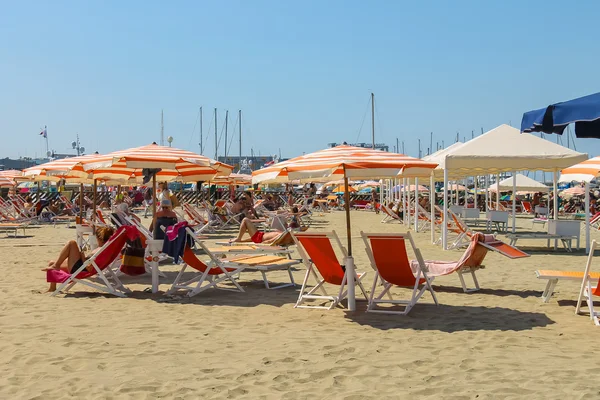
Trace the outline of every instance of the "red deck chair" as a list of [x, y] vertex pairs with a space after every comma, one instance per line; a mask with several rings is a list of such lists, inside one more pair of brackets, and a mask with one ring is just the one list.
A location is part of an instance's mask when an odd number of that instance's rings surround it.
[[[339, 261], [332, 245], [332, 240], [336, 243], [345, 259], [347, 253], [334, 230], [330, 232], [308, 233], [292, 233], [295, 242], [299, 253], [307, 269], [295, 308], [306, 308], [331, 309], [337, 306], [341, 301], [347, 297], [346, 285], [347, 279], [345, 268]], [[356, 273], [355, 281], [366, 299], [368, 299], [366, 292], [361, 282], [366, 273]], [[324, 287], [325, 283], [341, 287], [336, 295], [329, 295]], [[303, 304], [308, 300], [325, 300], [332, 303], [328, 306]], [[307, 284], [310, 276], [313, 276], [317, 284], [307, 291]], [[315, 295], [316, 291], [321, 291], [323, 295]], [[318, 270], [321, 279], [317, 274]]]
[[533, 208], [530, 202], [526, 201], [522, 201], [521, 203], [524, 211], [529, 214], [533, 214], [534, 212]]
[[[47, 281], [52, 282], [61, 283], [52, 295], [54, 296], [63, 291], [68, 292], [77, 282], [92, 288], [121, 297], [126, 297], [125, 295], [129, 290], [122, 283], [110, 267], [121, 254], [121, 251], [125, 245], [127, 238], [126, 230], [121, 228], [90, 258], [74, 273], [70, 274], [60, 270], [53, 270], [47, 271]], [[96, 276], [100, 279], [100, 283], [95, 283], [88, 279]], [[88, 265], [94, 269], [91, 272], [87, 270]]]
[[[366, 252], [376, 273], [369, 299], [368, 312], [372, 312], [407, 315], [426, 291], [430, 292], [436, 305], [438, 305], [437, 299], [426, 271], [426, 267], [419, 250], [415, 245], [410, 233], [402, 234], [376, 234], [360, 232], [366, 247]], [[412, 289], [411, 297], [407, 299], [395, 300], [391, 294], [390, 290], [393, 285]], [[410, 244], [417, 259], [415, 266], [416, 272], [412, 269], [407, 253], [407, 240]], [[387, 304], [398, 305], [405, 308], [400, 311], [379, 308], [377, 304]], [[376, 295], [377, 285], [381, 279], [383, 289], [380, 294]], [[382, 299], [387, 294], [389, 299]]]

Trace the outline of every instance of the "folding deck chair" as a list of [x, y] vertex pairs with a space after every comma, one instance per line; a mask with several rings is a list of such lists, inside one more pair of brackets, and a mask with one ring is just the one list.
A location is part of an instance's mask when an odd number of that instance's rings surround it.
[[[127, 239], [126, 233], [124, 229], [120, 229], [90, 258], [84, 262], [78, 270], [71, 274], [65, 272], [61, 270], [53, 270], [47, 271], [47, 281], [61, 283], [52, 295], [55, 296], [62, 291], [68, 292], [75, 284], [80, 283], [89, 287], [120, 297], [126, 297], [125, 293], [131, 292], [121, 282], [112, 270], [111, 266], [119, 257]], [[100, 283], [95, 283], [88, 279], [96, 276], [100, 279]], [[88, 265], [94, 269], [91, 272], [87, 270]], [[113, 280], [112, 284], [109, 279]]]
[[384, 218], [381, 221], [381, 223], [389, 223], [394, 222], [403, 223], [403, 220], [385, 204], [381, 204], [381, 208], [384, 214]]
[[[332, 241], [336, 243], [344, 258], [348, 255], [334, 230], [330, 232], [308, 233], [292, 233], [298, 251], [307, 269], [295, 308], [302, 308], [331, 309], [337, 306], [341, 301], [347, 297], [347, 290], [345, 290], [347, 279], [345, 268], [339, 261], [332, 245]], [[367, 272], [355, 274], [355, 283], [361, 290], [365, 299], [369, 299], [361, 282]], [[325, 283], [341, 287], [336, 295], [329, 295], [324, 287]], [[332, 303], [328, 306], [308, 305], [304, 303], [308, 300], [325, 300]], [[307, 284], [310, 276], [315, 278], [316, 285], [307, 291]], [[317, 269], [322, 278], [321, 280], [317, 274]], [[319, 290], [323, 295], [315, 294]]]
[[591, 266], [594, 253], [598, 243], [594, 240], [591, 245], [590, 251], [586, 265], [578, 298], [576, 309], [576, 314], [580, 314], [582, 302], [585, 300], [588, 307], [590, 317], [596, 326], [600, 326], [600, 312], [595, 310], [593, 304], [594, 296], [600, 296], [600, 284], [596, 282], [596, 287], [592, 288], [592, 281], [594, 280], [591, 275]]
[[[419, 250], [415, 245], [410, 233], [402, 234], [376, 234], [360, 232], [366, 247], [366, 251], [372, 266], [376, 273], [369, 299], [368, 312], [407, 315], [427, 290], [430, 292], [436, 305], [438, 305], [437, 297], [431, 285], [431, 281], [427, 274], [425, 264]], [[410, 299], [394, 300], [389, 290], [394, 286], [413, 288]], [[415, 266], [416, 270], [414, 273], [407, 254], [407, 240], [410, 244], [417, 259]], [[389, 304], [403, 306], [405, 310], [399, 311], [378, 308], [378, 304]], [[376, 289], [380, 280], [384, 286], [380, 294], [376, 296]], [[387, 294], [389, 299], [382, 299]]]
[[[566, 270], [567, 271], [557, 270], [535, 270], [536, 278], [548, 281], [541, 297], [543, 302], [548, 303], [553, 294], [555, 288], [559, 281], [582, 281], [582, 284], [580, 294], [578, 301], [577, 313], [579, 313], [580, 305], [582, 298], [586, 295], [582, 291], [586, 288], [588, 295], [590, 291], [588, 287], [598, 282], [600, 278], [600, 273], [596, 272], [591, 272], [591, 265], [595, 249], [598, 247], [597, 243], [594, 239], [591, 244], [590, 250], [584, 271]], [[598, 291], [597, 287], [594, 292]]]

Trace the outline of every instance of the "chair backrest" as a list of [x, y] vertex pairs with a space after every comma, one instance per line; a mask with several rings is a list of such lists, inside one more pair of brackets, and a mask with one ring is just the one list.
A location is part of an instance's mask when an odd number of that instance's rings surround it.
[[391, 234], [369, 233], [360, 232], [365, 244], [365, 249], [370, 260], [372, 266], [384, 280], [395, 285], [402, 286], [414, 286], [416, 279], [411, 268], [407, 250], [407, 241], [408, 241], [421, 265], [422, 259], [412, 240], [410, 233], [402, 234]]
[[452, 219], [460, 231], [464, 233], [468, 233], [470, 230], [468, 227], [461, 218], [457, 216], [453, 211], [448, 210], [449, 214], [451, 215]]
[[459, 260], [457, 264], [457, 269], [464, 267], [477, 267], [481, 265], [489, 249], [479, 244], [484, 241], [484, 234], [477, 232], [471, 237], [471, 241], [465, 252]]
[[[121, 251], [125, 245], [127, 239], [126, 228], [121, 226], [113, 235], [91, 258], [96, 266], [101, 270], [105, 269], [109, 266], [121, 255]], [[82, 279], [95, 275], [98, 272], [94, 269], [92, 272], [84, 270], [77, 275], [77, 278]]]
[[383, 208], [384, 213], [391, 217], [395, 219], [400, 219], [398, 215], [391, 210], [387, 205], [382, 205], [382, 210]]
[[531, 212], [533, 211], [531, 203], [527, 201], [522, 201], [522, 205], [524, 210], [529, 213], [533, 213]]
[[335, 253], [334, 249], [332, 245], [332, 240], [336, 241], [341, 249], [345, 257], [346, 251], [341, 245], [335, 231], [330, 232], [308, 233], [291, 233], [298, 247], [298, 251], [306, 265], [313, 264], [318, 270], [325, 282], [336, 285], [341, 285], [345, 272]]

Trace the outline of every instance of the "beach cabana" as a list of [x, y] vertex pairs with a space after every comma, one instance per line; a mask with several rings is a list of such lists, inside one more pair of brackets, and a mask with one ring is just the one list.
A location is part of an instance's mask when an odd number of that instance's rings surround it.
[[437, 164], [400, 154], [346, 145], [342, 145], [300, 156], [253, 172], [253, 183], [283, 182], [298, 179], [303, 182], [320, 182], [343, 178], [345, 189], [345, 202], [348, 254], [344, 263], [348, 276], [348, 307], [351, 311], [355, 310], [354, 281], [354, 260], [352, 256], [351, 229], [348, 186], [348, 179], [362, 180], [367, 179], [394, 178], [401, 174], [407, 177], [429, 176]]
[[[557, 179], [558, 171], [569, 166], [587, 159], [588, 155], [567, 148], [527, 133], [522, 133], [517, 129], [505, 124], [491, 130], [486, 133], [471, 140], [445, 155], [444, 168], [444, 187], [447, 187], [450, 175], [474, 176], [492, 174], [498, 174], [502, 172], [513, 172], [513, 191], [516, 192], [516, 170], [538, 170], [554, 173], [554, 192], [557, 193]], [[444, 221], [442, 236], [443, 249], [447, 247], [447, 225], [448, 221]], [[447, 191], [444, 190], [444, 217], [446, 220], [448, 211]], [[513, 232], [515, 228], [516, 216], [516, 200], [513, 198]], [[554, 220], [558, 219], [557, 201], [555, 197], [554, 212]]]
[[[516, 174], [516, 191], [521, 192], [542, 192], [547, 193], [550, 189], [548, 186], [522, 174]], [[489, 186], [489, 191], [497, 192], [499, 187], [499, 192], [512, 192], [515, 188], [513, 184], [513, 177], [509, 177], [499, 182], [499, 184], [493, 184]]]

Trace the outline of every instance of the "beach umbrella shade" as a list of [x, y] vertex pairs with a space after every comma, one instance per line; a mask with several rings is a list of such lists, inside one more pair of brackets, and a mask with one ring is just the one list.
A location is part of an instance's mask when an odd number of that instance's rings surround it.
[[[463, 185], [457, 184], [452, 184], [448, 185], [447, 191], [465, 191], [466, 189], [467, 188]], [[441, 190], [444, 190], [443, 186]]]
[[63, 179], [75, 183], [92, 183], [92, 178], [89, 172], [84, 171], [83, 164], [98, 157], [97, 153], [96, 154], [86, 155], [54, 160], [46, 163], [27, 168], [22, 171], [22, 176], [16, 179], [22, 180], [39, 181], [48, 181], [57, 182]]
[[[438, 163], [432, 163], [404, 155], [366, 148], [350, 146], [346, 144], [303, 155], [253, 172], [253, 183], [270, 182], [283, 182], [295, 179], [299, 179], [304, 182], [319, 181], [328, 181], [343, 178], [345, 188], [347, 188], [349, 179], [370, 179], [391, 178], [400, 175], [407, 177], [429, 176]], [[352, 253], [349, 192], [345, 189], [345, 204], [348, 252], [348, 256], [344, 264], [348, 273], [348, 307], [351, 311], [355, 310], [354, 285], [354, 267]]]
[[[228, 165], [190, 151], [170, 147], [162, 146], [153, 143], [149, 145], [114, 152], [104, 155], [99, 155], [83, 163], [84, 171], [90, 173], [94, 180], [105, 180], [114, 181], [135, 179], [135, 181], [145, 183], [149, 180], [144, 181], [144, 175], [153, 181], [153, 193], [156, 193], [156, 180], [167, 181], [180, 181], [187, 182], [210, 181], [219, 176], [229, 176], [233, 170], [233, 166]], [[153, 202], [153, 214], [156, 210], [156, 202]]]
[[376, 188], [380, 187], [381, 183], [381, 182], [373, 180], [369, 180], [359, 184], [355, 185], [355, 189], [356, 188], [360, 190], [366, 188]]
[[8, 178], [9, 179], [13, 180], [18, 177], [19, 177], [22, 175], [22, 171], [20, 170], [2, 170], [4, 171], [0, 171], [0, 177]]
[[[343, 193], [346, 191], [344, 186], [340, 186], [333, 188], [331, 191], [335, 193]], [[351, 193], [356, 192], [358, 191], [353, 187], [351, 186], [348, 186], [347, 191]]]
[[544, 108], [530, 111], [523, 114], [521, 129], [522, 132], [538, 132], [563, 134], [564, 130], [569, 124], [574, 123], [576, 136], [580, 138], [600, 138], [600, 93], [595, 93], [590, 95], [563, 102], [552, 104]]
[[252, 176], [248, 174], [231, 173], [230, 175], [226, 176], [219, 176], [213, 179], [211, 182], [217, 185], [252, 185]]
[[566, 189], [559, 193], [559, 196], [563, 197], [580, 196], [584, 196], [586, 192], [585, 188], [580, 186], [577, 186]]
[[12, 187], [16, 185], [16, 182], [13, 180], [6, 177], [0, 176], [0, 187]]

